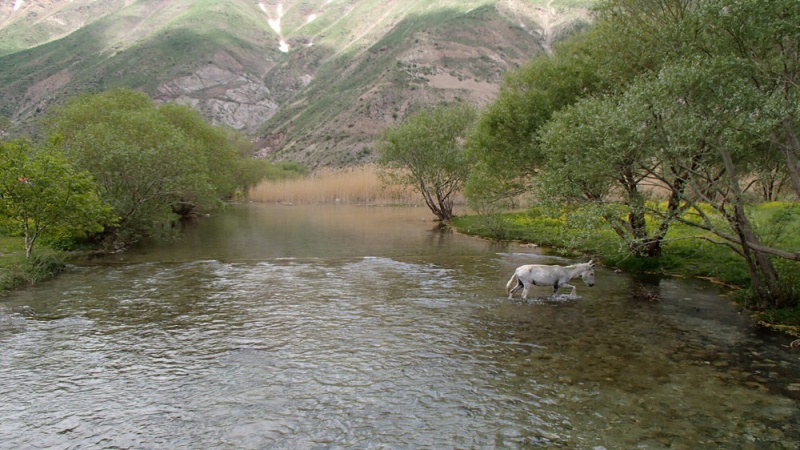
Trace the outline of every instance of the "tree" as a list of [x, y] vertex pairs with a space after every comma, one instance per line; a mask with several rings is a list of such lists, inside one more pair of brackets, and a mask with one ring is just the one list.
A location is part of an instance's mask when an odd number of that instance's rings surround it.
[[596, 21], [589, 30], [572, 36], [554, 48], [553, 54], [539, 54], [522, 68], [508, 72], [502, 84], [497, 98], [480, 117], [475, 133], [469, 139], [468, 147], [478, 161], [467, 182], [466, 193], [470, 203], [498, 202], [530, 191], [536, 177], [547, 160], [550, 149], [543, 147], [540, 140], [542, 128], [556, 112], [575, 103], [578, 99], [601, 95], [620, 95], [638, 76], [657, 72], [664, 61], [681, 52], [681, 28], [676, 26], [689, 10], [692, 2], [688, 0], [606, 0], [595, 8]]
[[694, 18], [702, 27], [695, 27], [703, 30], [697, 45], [699, 54], [732, 58], [744, 69], [742, 74], [762, 95], [761, 113], [763, 118], [770, 116], [774, 119], [769, 145], [762, 147], [769, 160], [782, 159], [783, 174], [788, 177], [796, 197], [800, 199], [800, 84], [800, 29], [797, 25], [800, 20], [800, 3], [795, 0], [774, 0], [767, 2], [755, 0], [714, 0], [703, 3]]
[[237, 166], [241, 158], [233, 141], [234, 137], [225, 128], [213, 127], [194, 110], [187, 106], [174, 103], [169, 103], [159, 107], [158, 112], [172, 125], [186, 135], [195, 139], [194, 150], [200, 154], [210, 163], [206, 165], [209, 180], [214, 189], [214, 198], [206, 200], [208, 201], [229, 196], [236, 189], [238, 181], [236, 177]]
[[225, 131], [210, 126], [189, 108], [176, 105], [157, 106], [144, 94], [125, 89], [118, 89], [99, 94], [76, 96], [51, 112], [46, 123], [48, 134], [58, 138], [65, 153], [78, 167], [91, 173], [97, 182], [101, 197], [112, 206], [119, 219], [113, 238], [124, 244], [169, 230], [163, 225], [177, 219], [177, 215], [215, 207], [221, 197], [230, 196], [236, 184], [235, 175], [237, 153]]
[[[537, 197], [552, 202], [576, 203], [585, 209], [600, 215], [625, 243], [634, 255], [642, 257], [657, 257], [662, 255], [662, 244], [671, 223], [683, 208], [682, 201], [684, 186], [677, 182], [667, 185], [673, 189], [665, 210], [651, 217], [660, 218], [656, 227], [648, 226], [648, 202], [654, 181], [653, 173], [659, 169], [658, 151], [664, 143], [653, 138], [655, 127], [646, 105], [634, 95], [587, 97], [558, 112], [542, 129], [541, 138], [542, 147], [548, 150], [548, 158], [536, 183]], [[681, 177], [677, 174], [670, 174], [670, 181]]]
[[37, 241], [41, 238], [61, 235], [80, 236], [101, 232], [105, 225], [112, 223], [113, 216], [109, 207], [98, 196], [90, 174], [75, 169], [58, 150], [49, 145], [37, 148], [29, 142], [22, 140], [0, 143], [0, 198], [2, 202], [0, 211], [13, 227], [18, 228], [23, 237], [26, 257], [30, 257]]
[[[800, 252], [770, 247], [763, 244], [747, 213], [747, 207], [753, 198], [744, 189], [744, 180], [752, 175], [751, 168], [759, 160], [778, 119], [768, 113], [769, 103], [763, 92], [750, 82], [746, 70], [735, 57], [698, 57], [693, 60], [666, 66], [652, 86], [651, 93], [654, 114], [660, 116], [664, 134], [674, 141], [688, 143], [665, 148], [663, 155], [665, 164], [682, 168], [687, 174], [684, 181], [690, 189], [683, 199], [695, 214], [680, 218], [684, 223], [709, 232], [742, 257], [747, 265], [752, 287], [758, 300], [758, 307], [791, 307], [798, 301], [783, 283], [769, 255], [800, 262]], [[725, 220], [721, 224], [703, 208], [708, 204]]]
[[449, 221], [453, 216], [454, 195], [462, 189], [465, 180], [472, 167], [472, 161], [464, 150], [464, 140], [473, 127], [477, 114], [472, 107], [462, 104], [456, 104], [422, 111], [413, 115], [397, 126], [387, 129], [384, 133], [378, 147], [380, 154], [379, 163], [385, 170], [385, 181], [391, 184], [400, 184], [415, 187], [422, 195], [427, 206], [440, 221]]
[[502, 201], [527, 192], [531, 186], [532, 178], [544, 162], [546, 156], [539, 145], [538, 134], [541, 128], [552, 116], [554, 112], [572, 103], [585, 94], [595, 90], [597, 80], [591, 68], [585, 64], [586, 60], [574, 57], [572, 52], [577, 46], [562, 45], [557, 48], [567, 56], [541, 54], [520, 69], [509, 71], [505, 76], [496, 100], [482, 113], [474, 130], [468, 138], [467, 151], [475, 161], [475, 168], [469, 176], [466, 187], [467, 197], [471, 204]]

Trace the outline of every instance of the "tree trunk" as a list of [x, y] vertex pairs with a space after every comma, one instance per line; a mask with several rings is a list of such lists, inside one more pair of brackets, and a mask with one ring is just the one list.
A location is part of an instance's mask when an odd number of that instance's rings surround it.
[[750, 243], [761, 244], [744, 212], [744, 208], [740, 205], [734, 205], [734, 214], [729, 216], [729, 222], [740, 238], [740, 244], [747, 263], [753, 289], [758, 297], [758, 309], [770, 307], [775, 308], [782, 308], [791, 306], [792, 301], [783, 288], [773, 263], [765, 253], [753, 249]]
[[662, 239], [657, 236], [649, 237], [647, 230], [647, 221], [645, 207], [645, 201], [641, 193], [638, 191], [637, 184], [631, 174], [626, 174], [626, 187], [628, 194], [630, 211], [628, 215], [628, 223], [633, 238], [628, 247], [635, 256], [649, 258], [662, 256], [662, 248], [661, 243]]
[[424, 182], [420, 182], [420, 190], [426, 205], [437, 218], [439, 220], [445, 222], [452, 219], [452, 201], [448, 202], [448, 198], [442, 196], [441, 192], [437, 190], [435, 200], [433, 194], [426, 184]]
[[746, 261], [753, 289], [757, 295], [759, 308], [770, 307], [780, 308], [790, 306], [791, 300], [781, 285], [778, 274], [768, 255], [755, 249], [751, 245], [760, 245], [760, 241], [745, 213], [744, 206], [743, 194], [736, 175], [736, 170], [732, 156], [726, 149], [720, 149], [719, 152], [724, 164], [729, 186], [732, 194], [730, 198], [732, 200], [733, 214], [726, 212], [724, 207], [720, 208], [725, 217], [738, 237], [741, 248]]
[[784, 130], [788, 141], [783, 152], [789, 175], [793, 188], [797, 197], [800, 199], [800, 177], [798, 165], [798, 154], [800, 154], [800, 141], [794, 131], [789, 120], [790, 119], [784, 119]]
[[664, 237], [656, 235], [651, 237], [647, 235], [645, 211], [640, 208], [635, 211], [631, 211], [628, 216], [629, 223], [633, 234], [633, 241], [629, 244], [629, 248], [633, 254], [639, 257], [644, 257], [649, 258], [662, 256], [662, 248], [661, 243]]

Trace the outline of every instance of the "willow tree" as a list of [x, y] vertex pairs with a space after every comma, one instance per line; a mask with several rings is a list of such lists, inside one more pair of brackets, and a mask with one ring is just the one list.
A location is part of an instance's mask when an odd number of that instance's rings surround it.
[[461, 191], [467, 176], [472, 168], [473, 162], [464, 149], [465, 139], [473, 128], [477, 115], [473, 107], [463, 104], [454, 104], [421, 111], [409, 117], [398, 125], [385, 130], [378, 145], [380, 156], [378, 162], [382, 167], [385, 183], [409, 186], [418, 191], [433, 214], [441, 221], [448, 221], [452, 218], [455, 195]]
[[195, 111], [180, 105], [157, 106], [146, 94], [125, 89], [117, 89], [98, 94], [76, 96], [49, 113], [46, 124], [49, 135], [58, 140], [63, 151], [79, 169], [88, 171], [96, 181], [101, 197], [112, 206], [119, 219], [115, 232], [110, 237], [123, 245], [141, 238], [169, 232], [167, 224], [188, 212], [212, 208], [232, 190], [238, 154], [226, 134], [202, 120]]
[[697, 45], [699, 54], [728, 58], [743, 68], [742, 78], [750, 83], [749, 89], [757, 90], [760, 96], [759, 121], [764, 121], [769, 115], [773, 120], [768, 145], [763, 147], [764, 161], [771, 162], [780, 160], [781, 164], [767, 168], [778, 167], [789, 180], [796, 198], [800, 198], [800, 82], [800, 26], [800, 2], [793, 0], [771, 0], [767, 2], [755, 0], [712, 0], [701, 3], [695, 19], [699, 25], [693, 28], [703, 30]]
[[[685, 185], [678, 181], [685, 178], [687, 171], [662, 166], [659, 157], [665, 145], [648, 104], [633, 91], [624, 95], [588, 97], [558, 112], [541, 131], [542, 146], [548, 150], [548, 158], [536, 183], [537, 197], [560, 204], [577, 204], [579, 211], [601, 216], [623, 241], [634, 255], [641, 257], [657, 257], [662, 255], [662, 245], [671, 224], [686, 207], [684, 200]], [[670, 183], [661, 182], [660, 187], [669, 187], [668, 200], [663, 208], [652, 197], [655, 172]]]
[[[694, 59], [665, 67], [652, 86], [653, 113], [660, 118], [663, 133], [672, 140], [685, 144], [666, 147], [662, 153], [663, 163], [686, 170], [687, 195], [682, 198], [695, 214], [680, 217], [684, 223], [711, 233], [715, 242], [727, 246], [744, 259], [751, 279], [751, 286], [760, 307], [791, 307], [798, 301], [792, 287], [783, 282], [773, 262], [774, 256], [800, 262], [800, 251], [774, 247], [764, 244], [747, 211], [755, 196], [745, 190], [746, 182], [768, 151], [771, 133], [780, 119], [769, 113], [769, 101], [766, 94], [749, 81], [747, 65], [741, 65], [741, 61], [731, 57], [699, 57]], [[709, 214], [705, 206], [710, 206], [717, 214]]]
[[530, 191], [533, 178], [546, 159], [538, 138], [539, 132], [556, 111], [574, 102], [583, 95], [596, 89], [596, 79], [593, 68], [586, 64], [587, 60], [576, 56], [586, 41], [581, 41], [573, 46], [559, 46], [559, 52], [554, 55], [541, 54], [519, 69], [509, 71], [505, 76], [496, 99], [481, 115], [467, 143], [468, 152], [475, 161], [475, 168], [469, 176], [466, 186], [467, 198], [472, 206], [507, 203], [515, 197]]

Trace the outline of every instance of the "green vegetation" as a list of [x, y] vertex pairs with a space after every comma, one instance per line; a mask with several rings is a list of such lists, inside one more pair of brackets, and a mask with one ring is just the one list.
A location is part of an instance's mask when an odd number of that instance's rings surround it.
[[386, 169], [385, 176], [389, 184], [413, 187], [419, 191], [428, 207], [439, 220], [448, 221], [452, 218], [454, 197], [460, 191], [467, 176], [472, 167], [471, 160], [464, 150], [463, 141], [472, 128], [476, 118], [476, 112], [472, 107], [462, 104], [440, 106], [431, 111], [420, 111], [401, 124], [386, 130], [379, 144], [380, 158], [379, 163]]
[[[478, 162], [467, 183], [467, 198], [478, 211], [490, 217], [488, 224], [495, 234], [508, 232], [503, 219], [495, 215], [524, 194], [537, 199], [535, 211], [578, 211], [569, 218], [581, 235], [604, 228], [625, 251], [624, 259], [642, 267], [668, 267], [686, 256], [681, 252], [688, 238], [723, 249], [739, 260], [729, 280], [748, 288], [747, 306], [756, 309], [793, 309], [800, 303], [800, 294], [794, 274], [800, 257], [800, 246], [785, 237], [790, 228], [796, 232], [794, 204], [778, 209], [770, 220], [762, 220], [760, 202], [800, 197], [800, 128], [797, 51], [800, 40], [800, 3], [788, 0], [763, 3], [750, 0], [687, 2], [683, 0], [607, 0], [600, 2], [593, 28], [557, 45], [553, 54], [536, 57], [526, 66], [507, 75], [497, 100], [486, 109], [467, 145]], [[590, 247], [585, 249], [612, 256], [608, 250]]]
[[[46, 136], [46, 142], [36, 143], [26, 140], [0, 141], [0, 236], [3, 247], [0, 256], [0, 286], [4, 289], [49, 277], [63, 269], [65, 255], [57, 250], [93, 249], [101, 245], [107, 249], [120, 249], [145, 237], [168, 236], [172, 231], [170, 224], [180, 218], [210, 211], [221, 206], [224, 200], [242, 198], [247, 189], [266, 177], [285, 178], [306, 174], [308, 169], [298, 164], [289, 163], [274, 165], [249, 158], [252, 151], [250, 141], [230, 130], [209, 125], [191, 108], [175, 104], [157, 105], [143, 93], [120, 89], [93, 95], [84, 94], [72, 98], [62, 106], [49, 112], [40, 134]], [[47, 248], [34, 251], [34, 244], [40, 243]], [[12, 245], [13, 240], [21, 241], [21, 246]]]
[[88, 172], [76, 170], [52, 144], [36, 148], [27, 141], [0, 142], [0, 197], [3, 201], [0, 205], [0, 220], [5, 221], [5, 228], [22, 235], [26, 259], [31, 257], [35, 244], [40, 238], [51, 239], [86, 235], [99, 232], [112, 223], [113, 219], [110, 209], [97, 195], [96, 188]]
[[117, 89], [94, 95], [78, 95], [49, 113], [46, 123], [46, 132], [60, 147], [66, 156], [81, 170], [87, 171], [96, 181], [100, 197], [110, 205], [117, 219], [114, 227], [105, 227], [107, 245], [118, 246], [137, 241], [143, 237], [158, 235], [169, 230], [164, 225], [180, 216], [189, 216], [216, 208], [221, 200], [230, 198], [261, 179], [252, 167], [257, 164], [245, 158], [249, 151], [249, 145], [230, 131], [210, 126], [191, 108], [174, 104], [158, 106], [144, 94], [129, 90]]
[[[73, 98], [62, 107], [51, 112], [47, 127], [48, 134], [58, 141], [68, 158], [95, 178], [101, 198], [111, 206], [118, 220], [112, 243], [116, 245], [136, 241], [143, 237], [157, 233], [162, 224], [171, 220], [178, 205], [188, 204], [201, 209], [213, 206], [216, 191], [226, 189], [225, 185], [215, 186], [209, 175], [211, 155], [203, 152], [214, 146], [215, 142], [202, 142], [204, 136], [196, 136], [185, 131], [193, 125], [182, 121], [174, 107], [159, 109], [143, 94], [125, 90], [117, 90], [98, 95], [81, 95]], [[223, 174], [230, 176], [230, 162], [223, 156], [221, 163]], [[219, 150], [232, 155], [232, 150], [224, 148]]]
[[31, 284], [51, 278], [64, 270], [66, 254], [60, 251], [49, 249], [41, 249], [26, 259], [22, 240], [18, 237], [10, 235], [9, 231], [5, 228], [7, 222], [0, 222], [0, 292]]
[[17, 258], [4, 258], [0, 259], [0, 292], [50, 279], [55, 276], [64, 271], [66, 267], [66, 254], [62, 252], [50, 249], [39, 252], [28, 258], [19, 257]]
[[[600, 257], [605, 265], [633, 272], [648, 272], [711, 278], [731, 286], [744, 287], [749, 286], [749, 279], [743, 259], [726, 246], [713, 243], [708, 233], [699, 233], [695, 227], [679, 224], [673, 225], [664, 240], [664, 253], [658, 258], [636, 256], [631, 253], [626, 244], [604, 220], [597, 220], [595, 213], [589, 211], [566, 209], [559, 210], [541, 206], [534, 206], [523, 211], [484, 215], [459, 216], [453, 219], [453, 224], [460, 232], [500, 240], [514, 240], [551, 248], [556, 252], [570, 255], [587, 254]], [[786, 227], [781, 239], [788, 245], [796, 248], [800, 247], [800, 215], [794, 215], [792, 221]], [[764, 224], [770, 223], [765, 212], [777, 208], [784, 212], [797, 208], [792, 203], [771, 203], [753, 207], [752, 215], [765, 217]]]

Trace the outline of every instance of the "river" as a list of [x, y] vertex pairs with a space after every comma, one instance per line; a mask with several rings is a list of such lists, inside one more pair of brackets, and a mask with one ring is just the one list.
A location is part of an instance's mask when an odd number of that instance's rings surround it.
[[505, 283], [516, 266], [529, 263], [568, 264], [581, 261], [552, 255], [537, 248], [484, 241], [434, 227], [429, 212], [416, 208], [337, 206], [288, 206], [256, 204], [239, 206], [187, 226], [181, 240], [152, 244], [117, 255], [76, 263], [57, 279], [11, 293], [0, 301], [0, 448], [51, 448], [208, 449], [393, 448], [738, 449], [795, 449], [800, 441], [800, 352], [787, 348], [791, 338], [759, 330], [727, 300], [724, 289], [704, 281], [633, 276], [598, 267], [593, 289], [574, 279], [579, 299], [549, 298], [550, 288], [534, 288], [529, 302], [505, 297]]

